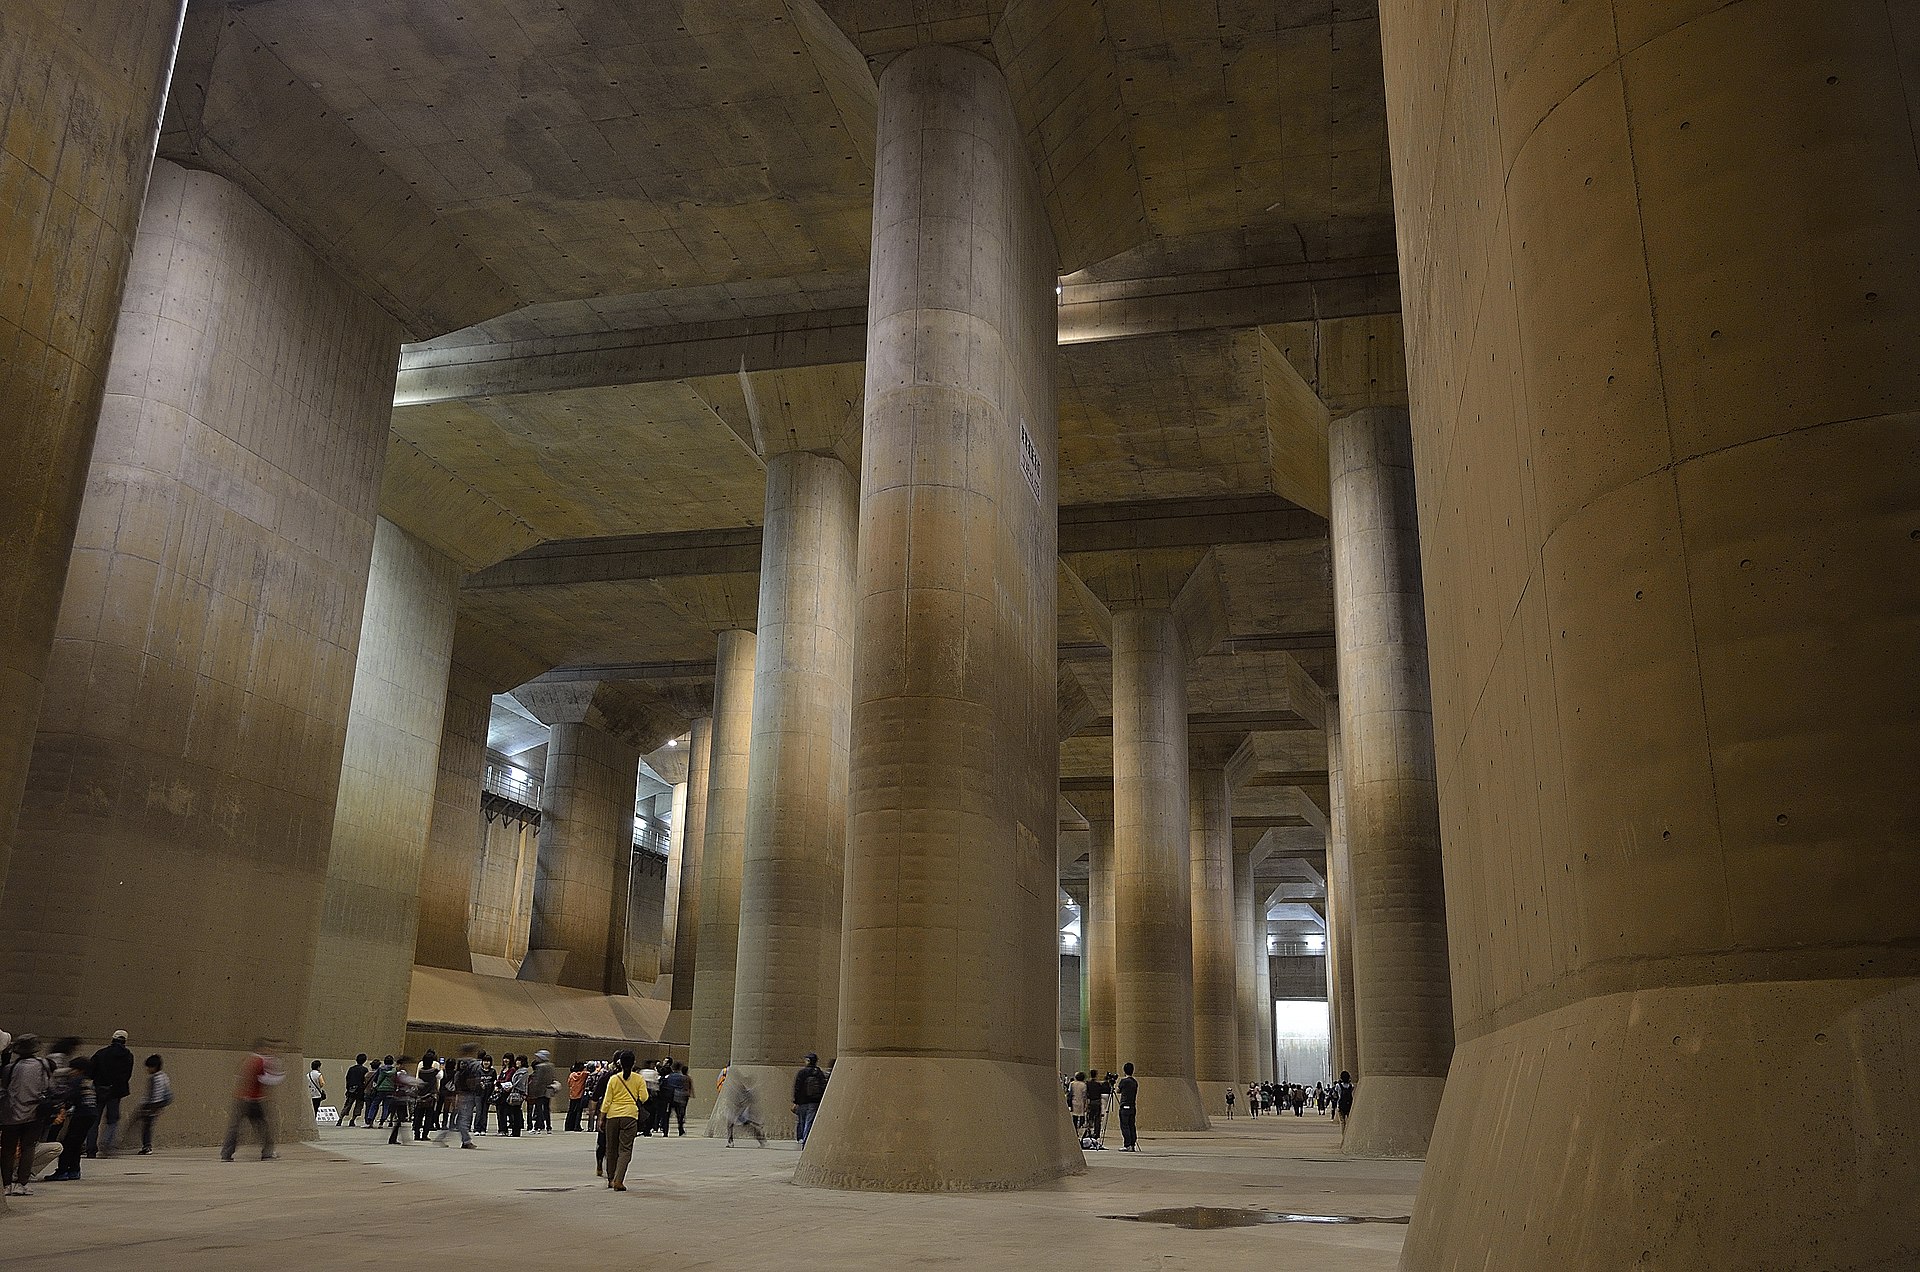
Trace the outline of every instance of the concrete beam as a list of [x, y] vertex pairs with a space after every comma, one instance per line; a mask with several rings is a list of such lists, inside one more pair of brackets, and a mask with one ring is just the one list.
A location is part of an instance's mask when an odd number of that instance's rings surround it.
[[[729, 319], [476, 344], [416, 346], [403, 351], [395, 387], [395, 406], [862, 362], [866, 353], [866, 314], [861, 308], [835, 308], [744, 319]], [[1391, 256], [1099, 283], [1061, 284], [1059, 343], [1063, 346], [1177, 332], [1240, 328], [1399, 313], [1398, 279]]]

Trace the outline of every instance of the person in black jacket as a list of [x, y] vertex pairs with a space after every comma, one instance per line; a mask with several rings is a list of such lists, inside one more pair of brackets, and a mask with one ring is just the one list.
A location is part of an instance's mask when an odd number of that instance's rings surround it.
[[103, 1147], [108, 1157], [113, 1154], [121, 1117], [121, 1102], [128, 1096], [135, 1065], [125, 1030], [115, 1030], [108, 1045], [96, 1051], [90, 1059], [91, 1075], [99, 1107], [98, 1119], [87, 1132], [84, 1147], [85, 1157], [96, 1158]]
[[1118, 1114], [1123, 1137], [1123, 1151], [1138, 1152], [1136, 1126], [1138, 1082], [1134, 1075], [1134, 1065], [1129, 1061], [1123, 1067], [1124, 1074], [1116, 1088]]
[[793, 1108], [796, 1118], [796, 1138], [800, 1146], [804, 1146], [827, 1086], [827, 1074], [819, 1067], [817, 1053], [807, 1053], [803, 1067], [796, 1073], [793, 1089]]

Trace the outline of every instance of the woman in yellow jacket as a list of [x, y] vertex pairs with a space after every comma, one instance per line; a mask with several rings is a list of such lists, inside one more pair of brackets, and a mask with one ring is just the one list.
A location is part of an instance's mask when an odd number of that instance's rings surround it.
[[630, 1162], [645, 1098], [645, 1085], [634, 1073], [634, 1056], [631, 1050], [623, 1050], [616, 1056], [617, 1070], [608, 1079], [602, 1099], [601, 1113], [607, 1139], [607, 1186], [614, 1191], [626, 1191], [624, 1180]]

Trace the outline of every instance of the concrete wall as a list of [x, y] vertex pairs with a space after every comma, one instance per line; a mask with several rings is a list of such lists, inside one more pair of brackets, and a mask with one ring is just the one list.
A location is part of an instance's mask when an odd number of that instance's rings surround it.
[[1920, 906], [1920, 802], [1914, 798], [1920, 720], [1920, 264], [1915, 115], [1920, 9], [1870, 0], [1683, 5], [1393, 0], [1380, 6], [1409, 348], [1456, 1013], [1460, 1039], [1404, 1253], [1404, 1268], [1903, 1267], [1920, 1263]]
[[375, 521], [399, 331], [383, 313], [337, 280], [277, 223], [223, 179], [158, 164], [141, 224], [56, 640], [17, 852], [0, 912], [0, 1018], [45, 1035], [71, 1032], [93, 1041], [126, 1027], [136, 1048], [164, 1042], [181, 1103], [168, 1119], [174, 1142], [205, 1142], [223, 1130], [232, 1074], [255, 1034], [299, 1041], [320, 914]]
[[7, 422], [8, 492], [0, 507], [0, 714], [0, 888], [5, 884], [17, 810], [27, 776], [48, 656], [68, 567], [127, 273], [185, 0], [128, 0], [113, 7], [112, 21], [93, 21], [102, 8], [89, 0], [53, 0], [0, 8], [0, 260], [6, 261], [0, 296], [0, 420]]
[[382, 518], [377, 524], [334, 819], [320, 934], [309, 993], [305, 1037], [311, 1055], [337, 1056], [377, 1050], [383, 1054], [401, 1044], [407, 1021], [407, 997], [415, 950], [420, 883], [439, 770], [438, 761], [460, 570], [451, 560]]
[[512, 975], [527, 952], [537, 854], [537, 836], [533, 827], [519, 821], [497, 818], [484, 824], [484, 846], [480, 869], [474, 879], [469, 937], [474, 958], [500, 961], [475, 964], [473, 970], [490, 970], [499, 975]]
[[647, 852], [634, 853], [629, 878], [626, 935], [626, 967], [633, 992], [641, 993], [659, 977], [668, 862]]

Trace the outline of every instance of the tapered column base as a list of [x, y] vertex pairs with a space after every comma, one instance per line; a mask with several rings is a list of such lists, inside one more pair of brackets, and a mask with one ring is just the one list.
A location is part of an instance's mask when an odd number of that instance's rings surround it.
[[1197, 1083], [1192, 1078], [1144, 1076], [1139, 1078], [1137, 1128], [1142, 1131], [1202, 1131], [1210, 1129], [1210, 1122]]
[[1354, 1104], [1342, 1144], [1342, 1151], [1351, 1156], [1382, 1158], [1419, 1159], [1426, 1156], [1441, 1103], [1445, 1079], [1437, 1077], [1382, 1075], [1362, 1076], [1356, 1086]]
[[827, 1094], [793, 1179], [800, 1185], [868, 1191], [929, 1192], [1025, 1189], [1085, 1171], [1085, 1162], [1074, 1137], [1057, 1074], [1049, 1066], [963, 1058], [843, 1056], [836, 1063]]

